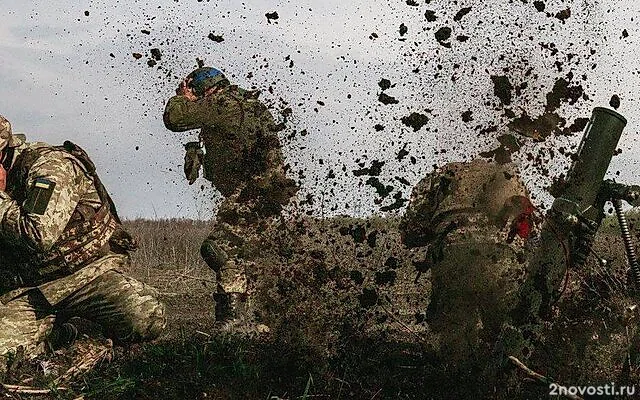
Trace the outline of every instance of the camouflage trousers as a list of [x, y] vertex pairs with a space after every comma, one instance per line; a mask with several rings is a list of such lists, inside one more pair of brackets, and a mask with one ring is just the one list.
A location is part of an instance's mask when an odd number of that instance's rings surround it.
[[207, 250], [215, 254], [213, 261], [210, 258], [204, 257], [208, 264], [216, 273], [217, 293], [246, 293], [248, 289], [248, 285], [246, 269], [248, 261], [243, 249], [247, 241], [247, 226], [232, 225], [227, 223], [217, 223], [215, 229], [202, 244], [202, 248], [203, 256]]
[[241, 199], [241, 193], [244, 187], [239, 187], [232, 195], [226, 198], [219, 207], [214, 228], [202, 244], [201, 253], [208, 265], [216, 272], [217, 280], [217, 293], [246, 293], [248, 289], [247, 268], [251, 267], [259, 253], [261, 246], [263, 232], [270, 229], [280, 220], [281, 214], [274, 212], [267, 216], [260, 217], [256, 211], [260, 204], [261, 199]]
[[431, 329], [440, 335], [440, 349], [447, 358], [453, 360], [473, 354], [482, 341], [490, 342], [500, 333], [504, 323], [510, 322], [510, 313], [517, 303], [519, 286], [524, 279], [527, 265], [523, 258], [528, 252], [522, 239], [518, 238], [512, 244], [507, 244], [499, 231], [489, 228], [480, 228], [471, 233], [463, 232], [453, 232], [442, 250], [441, 259], [431, 267], [432, 290], [427, 311], [427, 320]]
[[[45, 342], [55, 325], [62, 323], [74, 317], [79, 317], [100, 324], [106, 336], [120, 342], [128, 342], [149, 340], [158, 337], [166, 325], [163, 304], [159, 302], [154, 289], [114, 269], [109, 269], [109, 265], [121, 261], [112, 256], [101, 259], [95, 263], [103, 263], [95, 270], [107, 268], [106, 271], [81, 284], [76, 290], [60, 299], [55, 296], [47, 296], [58, 283], [63, 283], [67, 286], [83, 274], [76, 274], [47, 283], [42, 289], [38, 287], [21, 289], [2, 297], [3, 303], [0, 303], [0, 371], [6, 364], [4, 358], [22, 346], [25, 356], [34, 357], [43, 351]], [[92, 264], [82, 269], [92, 268]], [[14, 292], [19, 294], [11, 296]]]

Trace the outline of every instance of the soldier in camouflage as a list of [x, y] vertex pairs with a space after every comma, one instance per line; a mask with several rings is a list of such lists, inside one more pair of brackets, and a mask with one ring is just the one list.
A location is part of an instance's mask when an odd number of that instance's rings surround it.
[[489, 340], [500, 333], [503, 323], [509, 320], [509, 313], [517, 303], [519, 286], [525, 274], [526, 260], [531, 250], [540, 219], [529, 199], [529, 194], [512, 166], [495, 164], [480, 160], [465, 163], [450, 163], [428, 175], [415, 186], [407, 210], [400, 223], [402, 242], [409, 247], [425, 250], [425, 260], [419, 264], [432, 272], [432, 292], [427, 312], [427, 319], [431, 328], [440, 333], [442, 350], [452, 359], [472, 354], [481, 339]]
[[62, 146], [51, 146], [44, 143], [27, 143], [12, 133], [10, 123], [0, 115], [0, 276], [0, 371], [6, 366], [6, 357], [21, 346], [25, 355], [34, 356], [41, 352], [48, 337], [74, 316], [98, 323], [108, 337], [121, 342], [149, 340], [158, 336], [166, 325], [164, 306], [160, 303], [155, 290], [123, 274], [129, 264], [129, 251], [136, 248], [133, 239], [123, 230], [114, 205], [95, 172], [95, 167], [83, 150], [68, 141]]
[[[259, 250], [260, 234], [268, 224], [275, 222], [284, 207], [296, 193], [297, 187], [294, 181], [286, 177], [286, 170], [277, 133], [283, 125], [276, 125], [270, 112], [258, 98], [259, 91], [248, 91], [231, 84], [219, 70], [208, 67], [201, 67], [189, 74], [176, 91], [177, 95], [169, 99], [164, 112], [164, 123], [168, 129], [177, 132], [201, 128], [199, 141], [186, 144], [185, 173], [190, 184], [198, 177], [200, 165], [204, 163], [204, 177], [210, 181], [225, 198], [217, 211], [215, 229], [201, 246], [201, 254], [209, 266], [217, 273], [217, 288], [214, 297], [216, 301], [216, 319], [228, 327], [248, 321], [248, 286], [246, 270]], [[204, 143], [205, 153], [200, 148], [200, 142]]]

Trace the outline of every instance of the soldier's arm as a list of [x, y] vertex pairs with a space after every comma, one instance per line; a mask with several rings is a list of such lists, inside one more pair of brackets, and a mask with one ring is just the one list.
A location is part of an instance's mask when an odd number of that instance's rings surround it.
[[193, 101], [184, 96], [178, 95], [170, 98], [167, 103], [163, 116], [165, 126], [170, 130], [176, 132], [180, 132], [200, 128], [204, 126], [229, 125], [239, 125], [242, 121], [242, 114], [239, 103], [233, 103], [228, 99], [222, 99], [212, 96], [203, 98]]
[[442, 194], [441, 175], [437, 173], [432, 173], [420, 181], [413, 189], [409, 205], [401, 219], [399, 228], [403, 244], [408, 247], [419, 247], [427, 245], [436, 238], [438, 231], [437, 223], [434, 218], [438, 209], [439, 204], [442, 199]]
[[37, 251], [48, 251], [60, 237], [79, 201], [86, 188], [86, 180], [82, 180], [83, 173], [69, 160], [57, 155], [44, 155], [30, 169], [27, 179], [27, 192], [26, 199], [21, 205], [4, 192], [0, 192], [0, 230], [3, 235], [11, 237], [20, 241]]

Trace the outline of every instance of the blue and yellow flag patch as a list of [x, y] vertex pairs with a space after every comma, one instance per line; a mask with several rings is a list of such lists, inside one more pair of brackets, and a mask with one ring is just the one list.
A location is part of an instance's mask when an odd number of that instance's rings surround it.
[[41, 215], [43, 215], [46, 210], [49, 203], [55, 187], [55, 182], [45, 178], [36, 178], [34, 182], [31, 190], [27, 197], [23, 207], [26, 212]]

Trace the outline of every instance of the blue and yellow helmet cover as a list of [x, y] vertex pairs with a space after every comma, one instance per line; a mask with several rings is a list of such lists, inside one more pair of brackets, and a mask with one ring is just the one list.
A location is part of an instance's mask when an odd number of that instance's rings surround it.
[[202, 67], [195, 70], [188, 75], [187, 79], [189, 82], [189, 86], [193, 91], [196, 96], [203, 96], [204, 94], [209, 88], [220, 85], [227, 85], [229, 82], [221, 71], [215, 68], [209, 67]]

